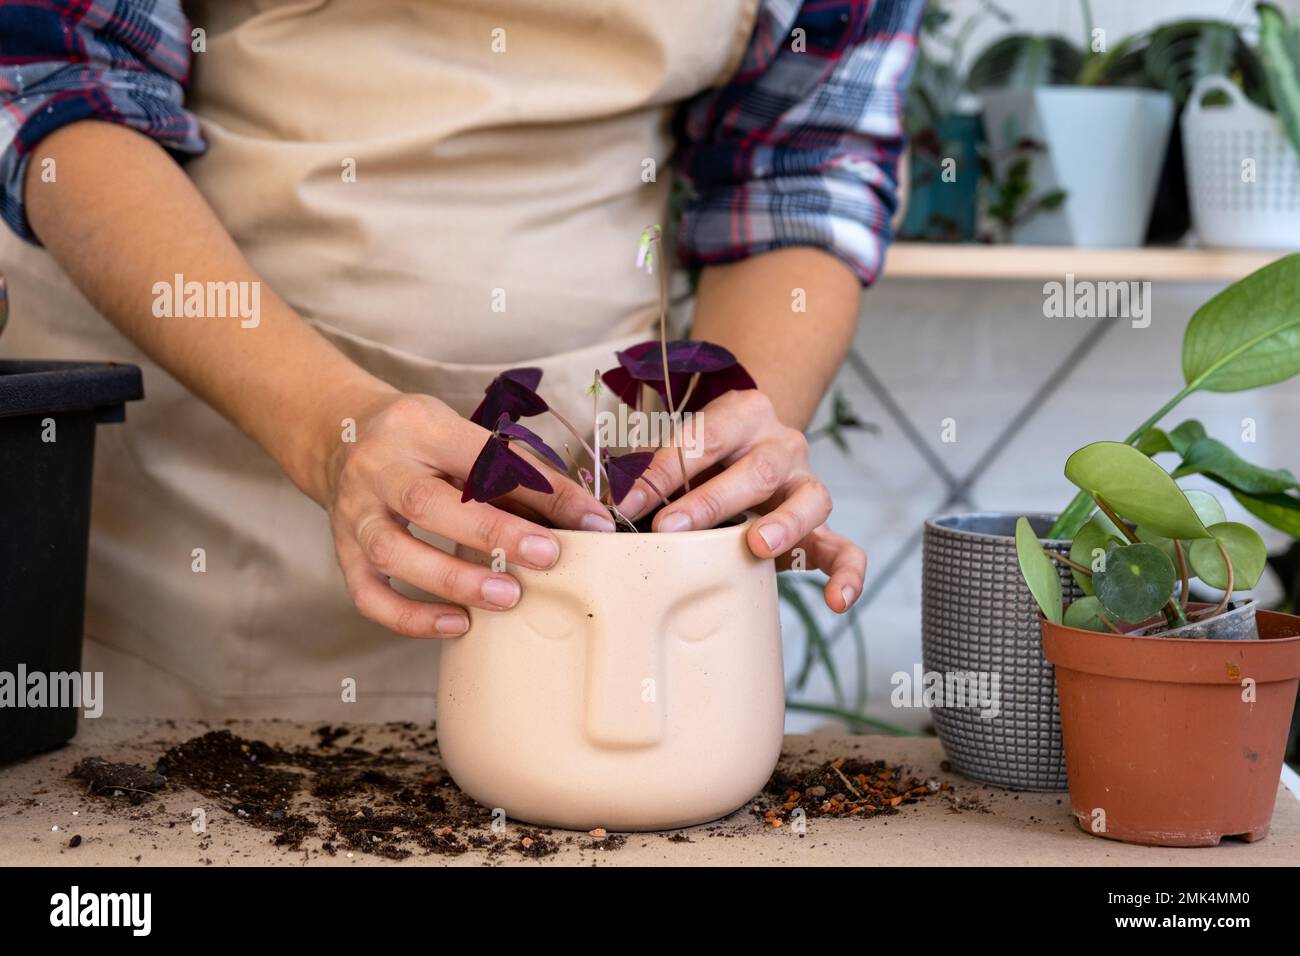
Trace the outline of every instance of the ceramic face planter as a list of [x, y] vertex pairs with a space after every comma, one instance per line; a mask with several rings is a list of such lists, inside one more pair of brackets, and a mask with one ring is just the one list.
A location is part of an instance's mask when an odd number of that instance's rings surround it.
[[472, 611], [468, 634], [445, 643], [440, 666], [437, 719], [439, 743], [447, 770], [462, 789], [486, 806], [503, 809], [511, 819], [574, 829], [647, 830], [693, 825], [728, 814], [761, 790], [780, 756], [784, 716], [783, 675], [774, 566], [749, 552], [743, 526], [677, 534], [603, 534], [559, 531], [562, 553], [558, 565], [546, 572], [510, 567], [523, 586], [522, 601], [508, 613]]

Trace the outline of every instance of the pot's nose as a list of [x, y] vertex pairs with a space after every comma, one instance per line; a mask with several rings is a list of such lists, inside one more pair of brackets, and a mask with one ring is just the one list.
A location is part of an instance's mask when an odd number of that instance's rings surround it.
[[597, 633], [589, 636], [586, 696], [586, 732], [592, 745], [608, 748], [629, 749], [651, 747], [663, 738], [665, 719], [662, 644], [655, 629], [629, 627], [614, 633]]

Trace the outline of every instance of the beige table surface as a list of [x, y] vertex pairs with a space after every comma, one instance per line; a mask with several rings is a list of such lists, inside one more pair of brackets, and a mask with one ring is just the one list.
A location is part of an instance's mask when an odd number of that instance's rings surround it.
[[[364, 853], [328, 855], [311, 838], [296, 852], [273, 846], [269, 832], [253, 828], [219, 807], [209, 810], [207, 835], [194, 834], [190, 826], [191, 807], [212, 805], [212, 800], [172, 786], [136, 808], [91, 794], [67, 772], [86, 755], [149, 766], [170, 746], [211, 729], [228, 728], [239, 736], [287, 746], [316, 744], [313, 725], [274, 721], [214, 723], [100, 719], [85, 721], [75, 741], [61, 749], [0, 769], [0, 865], [453, 865], [904, 865], [908, 864], [1109, 866], [1114, 865], [1300, 865], [1300, 801], [1280, 786], [1270, 836], [1253, 846], [1230, 840], [1215, 848], [1179, 849], [1137, 847], [1089, 836], [1075, 827], [1064, 794], [1014, 793], [974, 784], [941, 769], [942, 752], [936, 739], [820, 735], [787, 737], [785, 762], [826, 762], [839, 757], [885, 761], [906, 766], [921, 779], [950, 783], [952, 787], [889, 815], [866, 819], [809, 819], [805, 836], [770, 827], [744, 808], [722, 822], [672, 833], [631, 834], [618, 852], [599, 849], [589, 835], [554, 831], [561, 851], [538, 861], [515, 853], [473, 849], [459, 856], [417, 855], [397, 863]], [[389, 726], [353, 725], [369, 750], [402, 745], [411, 735]], [[426, 751], [414, 754], [417, 769], [436, 766], [436, 754]], [[520, 827], [511, 821], [504, 839], [518, 840]], [[68, 848], [71, 835], [82, 836], [80, 847]]]

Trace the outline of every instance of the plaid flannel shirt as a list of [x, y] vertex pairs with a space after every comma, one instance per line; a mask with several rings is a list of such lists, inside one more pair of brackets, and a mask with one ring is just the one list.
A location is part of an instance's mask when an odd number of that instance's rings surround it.
[[[677, 242], [678, 257], [688, 266], [734, 261], [771, 249], [797, 245], [821, 247], [845, 261], [866, 284], [879, 275], [896, 203], [896, 168], [903, 141], [902, 101], [911, 73], [923, 0], [763, 0], [751, 41], [735, 76], [720, 89], [707, 91], [683, 106], [677, 168], [690, 187]], [[0, 216], [19, 235], [34, 241], [22, 202], [23, 171], [40, 141], [60, 127], [87, 117], [126, 125], [150, 136], [177, 156], [194, 155], [205, 149], [197, 120], [183, 105], [190, 66], [190, 27], [177, 0], [5, 0], [0, 3]]]

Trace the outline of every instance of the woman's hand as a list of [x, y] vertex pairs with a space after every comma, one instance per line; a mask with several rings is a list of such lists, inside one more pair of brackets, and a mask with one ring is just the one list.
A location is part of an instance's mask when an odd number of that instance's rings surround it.
[[[447, 637], [464, 633], [469, 626], [465, 606], [501, 611], [516, 605], [522, 592], [516, 578], [455, 557], [414, 537], [407, 529], [410, 524], [489, 554], [499, 547], [509, 563], [540, 569], [552, 566], [559, 557], [559, 542], [551, 530], [503, 508], [516, 508], [558, 527], [613, 532], [613, 524], [604, 508], [578, 484], [539, 463], [555, 492], [548, 495], [522, 489], [496, 504], [461, 502], [461, 484], [490, 433], [430, 396], [389, 392], [367, 397], [357, 418], [357, 441], [339, 444], [326, 459], [322, 503], [329, 514], [337, 556], [352, 600], [363, 616], [408, 637]], [[447, 599], [447, 603], [433, 603], [404, 597], [389, 585], [390, 576]]]
[[[692, 479], [713, 469], [718, 471], [664, 508], [654, 519], [653, 531], [666, 532], [708, 529], [748, 509], [764, 513], [748, 531], [748, 545], [759, 558], [779, 558], [778, 565], [789, 568], [792, 549], [803, 548], [806, 568], [817, 568], [830, 575], [823, 594], [828, 608], [844, 613], [861, 593], [866, 569], [866, 556], [863, 550], [825, 525], [833, 505], [828, 490], [809, 470], [807, 441], [802, 433], [779, 422], [770, 400], [758, 390], [729, 391], [695, 414], [701, 429], [700, 456], [686, 459], [687, 473]], [[644, 475], [668, 497], [683, 485], [677, 449], [661, 448]], [[643, 482], [638, 482], [619, 507], [633, 521], [659, 503]]]

